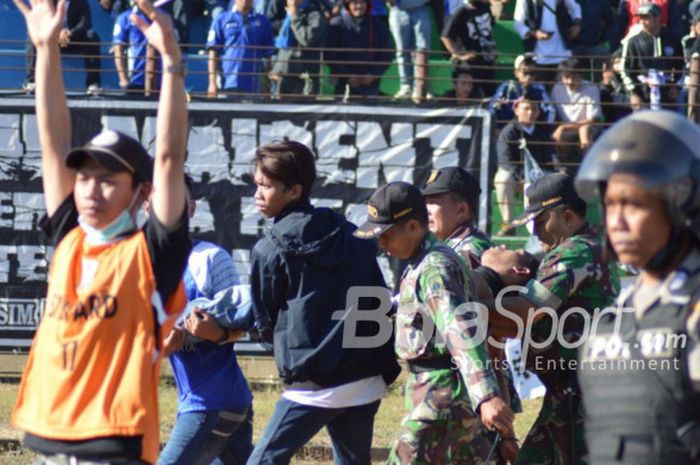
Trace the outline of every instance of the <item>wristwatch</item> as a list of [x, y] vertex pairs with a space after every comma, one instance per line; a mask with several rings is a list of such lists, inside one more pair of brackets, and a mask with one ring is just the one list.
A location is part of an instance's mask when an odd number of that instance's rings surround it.
[[169, 65], [164, 67], [163, 70], [164, 73], [169, 73], [181, 76], [184, 79], [187, 73], [187, 68], [186, 64], [183, 60], [182, 62], [174, 64]]

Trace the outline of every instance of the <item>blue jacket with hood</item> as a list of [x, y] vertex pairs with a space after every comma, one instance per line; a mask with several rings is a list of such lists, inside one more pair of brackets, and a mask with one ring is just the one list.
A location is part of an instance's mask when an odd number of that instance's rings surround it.
[[[306, 199], [289, 206], [275, 218], [274, 223], [265, 236], [256, 243], [251, 255], [251, 284], [256, 325], [264, 342], [273, 343], [276, 363], [281, 378], [287, 384], [300, 384], [322, 388], [335, 386], [382, 374], [388, 385], [396, 378], [400, 370], [394, 354], [392, 337], [378, 348], [343, 348], [343, 333], [344, 319], [331, 319], [335, 311], [345, 309], [347, 291], [354, 286], [386, 286], [376, 259], [376, 247], [373, 242], [355, 238], [352, 234], [356, 227], [342, 216], [327, 208], [314, 208]], [[378, 323], [358, 321], [355, 333], [362, 336], [372, 336], [378, 333]], [[378, 299], [360, 299], [359, 310], [372, 310], [378, 307]]]

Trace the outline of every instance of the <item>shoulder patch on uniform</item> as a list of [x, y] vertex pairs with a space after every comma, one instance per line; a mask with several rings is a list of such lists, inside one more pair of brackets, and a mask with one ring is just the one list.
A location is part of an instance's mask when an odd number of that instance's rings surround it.
[[[686, 283], [688, 278], [688, 274], [685, 271], [679, 270], [674, 278], [669, 284], [669, 290], [673, 291], [677, 291], [681, 289]], [[695, 308], [697, 309], [697, 304]]]

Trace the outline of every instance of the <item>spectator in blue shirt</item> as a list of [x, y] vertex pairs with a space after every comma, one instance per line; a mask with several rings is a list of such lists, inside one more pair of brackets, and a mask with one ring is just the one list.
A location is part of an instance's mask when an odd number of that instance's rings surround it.
[[119, 15], [123, 12], [129, 9], [129, 0], [99, 0], [99, 4], [105, 11], [109, 13], [112, 19], [116, 20]]
[[252, 10], [253, 0], [236, 0], [233, 8], [217, 16], [210, 29], [206, 46], [209, 51], [209, 63], [208, 68], [209, 74], [208, 97], [216, 97], [218, 90], [216, 76], [219, 68], [218, 63], [221, 54], [221, 68], [223, 73], [222, 86], [224, 90], [231, 92], [256, 93], [260, 92], [260, 76], [263, 71], [263, 60], [274, 54], [274, 39], [272, 27], [268, 19], [262, 14]]
[[[537, 81], [537, 64], [532, 54], [526, 53], [517, 57], [514, 63], [514, 75], [517, 80], [508, 80], [499, 85], [489, 103], [489, 109], [496, 121], [498, 129], [502, 128], [516, 117], [513, 108], [515, 101], [523, 95], [527, 90], [529, 94], [536, 95], [540, 106], [539, 117], [539, 123], [554, 123], [556, 115], [554, 107], [544, 85]], [[546, 128], [552, 132], [554, 126]]]
[[[214, 338], [216, 342], [205, 341], [194, 345], [188, 345], [185, 341], [185, 330], [175, 327], [164, 341], [163, 354], [169, 356], [178, 390], [178, 408], [177, 419], [169, 439], [158, 460], [158, 465], [222, 464], [231, 465], [244, 465], [252, 450], [252, 396], [245, 378], [238, 364], [231, 342], [241, 336], [241, 332], [230, 333], [217, 325], [210, 325], [218, 332]], [[203, 297], [213, 299], [216, 294], [240, 283], [231, 255], [217, 245], [202, 241], [194, 241], [183, 279], [188, 301]], [[194, 309], [195, 318], [188, 317], [187, 330], [198, 336], [207, 336], [199, 332], [199, 322], [207, 322], [214, 317]], [[189, 215], [193, 216], [195, 209], [195, 201], [189, 200]], [[191, 179], [187, 178], [187, 192], [191, 199], [192, 191]]]
[[[147, 65], [148, 43], [142, 32], [130, 20], [132, 8], [120, 13], [116, 20], [113, 31], [113, 46], [115, 61], [115, 66], [118, 74], [120, 87], [128, 92], [136, 93], [158, 87], [157, 83], [152, 81], [147, 83], [147, 77], [151, 80], [158, 75], [159, 64], [156, 64], [151, 75], [147, 76]], [[146, 21], [151, 22], [148, 18], [136, 8], [132, 10]], [[151, 54], [156, 53], [151, 50]]]

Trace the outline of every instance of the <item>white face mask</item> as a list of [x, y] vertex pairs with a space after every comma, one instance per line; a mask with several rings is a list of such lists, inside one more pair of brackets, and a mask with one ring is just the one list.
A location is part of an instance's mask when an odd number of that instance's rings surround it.
[[78, 218], [78, 224], [85, 233], [88, 244], [93, 245], [102, 245], [107, 244], [115, 240], [119, 236], [125, 233], [136, 229], [136, 223], [135, 219], [132, 215], [131, 210], [141, 190], [139, 186], [131, 200], [129, 206], [125, 209], [109, 224], [101, 229], [88, 225], [80, 215]]

